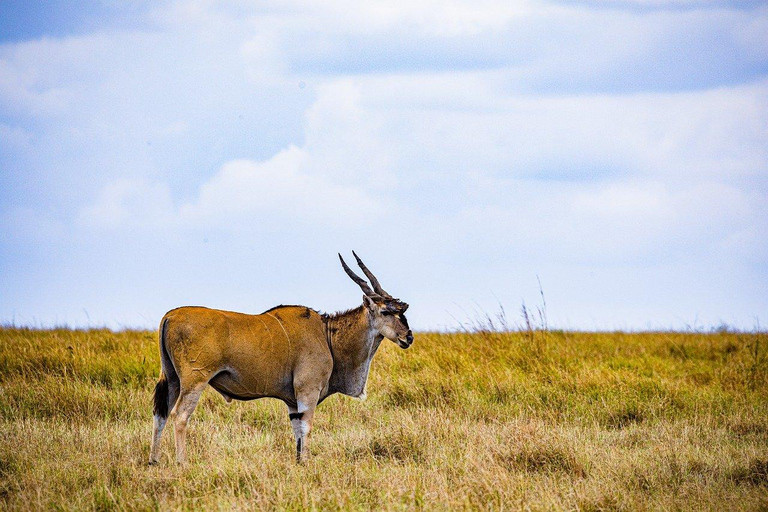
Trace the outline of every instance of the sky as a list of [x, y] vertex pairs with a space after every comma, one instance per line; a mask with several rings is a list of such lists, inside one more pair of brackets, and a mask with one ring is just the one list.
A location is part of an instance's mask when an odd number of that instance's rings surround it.
[[768, 322], [768, 5], [758, 1], [693, 0], [431, 1], [198, 1], [88, 0], [84, 2], [0, 0], [0, 323], [44, 327], [59, 325], [154, 329], [167, 310], [186, 304], [257, 313], [283, 302], [332, 312], [361, 304], [361, 291], [340, 268], [337, 255], [357, 251], [388, 292], [411, 304], [408, 317], [413, 328], [451, 330], [504, 309], [509, 325], [519, 325], [521, 304], [540, 308], [542, 288], [550, 328], [609, 330], [751, 328]]

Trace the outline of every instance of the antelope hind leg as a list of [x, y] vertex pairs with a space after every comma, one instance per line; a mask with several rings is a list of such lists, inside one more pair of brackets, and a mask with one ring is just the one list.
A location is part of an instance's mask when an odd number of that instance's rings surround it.
[[186, 463], [186, 447], [185, 442], [187, 425], [190, 416], [193, 412], [207, 383], [203, 382], [190, 389], [186, 389], [183, 385], [176, 405], [171, 413], [175, 418], [174, 422], [175, 430], [176, 460], [180, 464]]
[[[174, 375], [170, 377], [163, 376], [156, 387], [155, 394], [155, 405], [153, 413], [153, 430], [149, 462], [150, 466], [158, 463], [160, 459], [160, 453], [162, 434], [169, 415], [168, 411], [172, 410], [176, 402], [179, 395], [179, 383], [178, 378]], [[166, 382], [162, 383], [165, 378]]]

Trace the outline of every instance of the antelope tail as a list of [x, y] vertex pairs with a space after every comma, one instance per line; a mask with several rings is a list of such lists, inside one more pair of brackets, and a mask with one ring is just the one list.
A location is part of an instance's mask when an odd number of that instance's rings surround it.
[[168, 414], [168, 382], [164, 374], [163, 374], [155, 387], [154, 394], [154, 404], [153, 411], [154, 415], [164, 418], [167, 418]]
[[160, 378], [155, 387], [153, 400], [154, 402], [153, 411], [154, 415], [164, 418], [168, 417], [169, 402], [168, 391], [168, 380], [166, 376], [166, 369], [170, 367], [170, 371], [174, 370], [165, 346], [165, 335], [168, 319], [165, 318], [161, 327], [159, 338], [161, 361], [162, 366]]

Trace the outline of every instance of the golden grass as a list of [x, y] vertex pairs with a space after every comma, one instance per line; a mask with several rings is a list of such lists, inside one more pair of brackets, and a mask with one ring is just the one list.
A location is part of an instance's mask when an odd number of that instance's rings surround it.
[[413, 347], [405, 352], [386, 341], [373, 364], [366, 403], [335, 395], [319, 406], [308, 464], [294, 464], [294, 442], [284, 406], [273, 399], [228, 405], [213, 391], [206, 392], [189, 425], [189, 465], [182, 469], [173, 464], [172, 430], [166, 432], [161, 465], [147, 467], [151, 421], [151, 394], [159, 368], [155, 332], [0, 329], [0, 509], [10, 509], [331, 509], [579, 509], [583, 510], [654, 509], [765, 509], [768, 505], [768, 385], [765, 335], [729, 333], [575, 333], [563, 332], [419, 334]]

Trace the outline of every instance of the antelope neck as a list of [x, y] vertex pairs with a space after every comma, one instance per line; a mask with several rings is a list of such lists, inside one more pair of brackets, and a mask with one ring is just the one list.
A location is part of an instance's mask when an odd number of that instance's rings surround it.
[[326, 331], [327, 339], [333, 360], [333, 368], [329, 383], [329, 393], [337, 392], [355, 397], [364, 396], [371, 361], [383, 338], [373, 329], [368, 311], [361, 306], [354, 309], [333, 315], [329, 315], [326, 319]]

